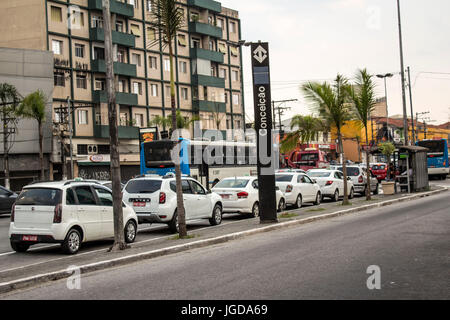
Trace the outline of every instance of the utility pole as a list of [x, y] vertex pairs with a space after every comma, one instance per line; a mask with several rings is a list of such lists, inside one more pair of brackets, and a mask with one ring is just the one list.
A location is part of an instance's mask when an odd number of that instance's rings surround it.
[[72, 111], [71, 113], [72, 108], [70, 100], [70, 97], [67, 97], [68, 113], [68, 126], [69, 130], [70, 148], [70, 155], [71, 175], [71, 179], [74, 179], [74, 175], [73, 156], [73, 148], [72, 137], [73, 133], [72, 128]]
[[6, 102], [0, 103], [0, 105], [2, 108], [2, 132], [0, 132], [3, 136], [4, 151], [3, 156], [4, 172], [5, 188], [10, 189], [10, 181], [9, 158], [9, 152], [13, 145], [9, 145], [9, 137], [16, 134], [16, 127], [10, 128], [9, 124], [11, 123], [16, 124], [17, 119], [14, 115], [15, 106], [16, 107], [20, 101], [13, 101], [11, 102]]
[[409, 94], [410, 100], [411, 117], [412, 125], [412, 144], [414, 145], [416, 141], [415, 132], [414, 118], [412, 96], [412, 89], [410, 73], [410, 68], [409, 66], [407, 67], [408, 79]]
[[272, 101], [273, 115], [273, 120], [274, 118], [273, 124], [273, 128], [276, 129], [276, 114], [278, 111], [279, 125], [280, 142], [284, 136], [284, 133], [282, 129], [281, 116], [285, 110], [289, 110], [292, 108], [288, 107], [282, 107], [281, 105], [277, 107], [274, 105], [277, 103], [283, 104], [284, 103], [298, 101], [298, 99], [288, 99], [290, 100], [286, 100]]
[[[419, 117], [422, 116], [429, 114], [431, 113], [428, 111], [426, 112], [419, 112], [421, 113], [416, 112], [416, 124], [418, 127], [419, 123]], [[426, 124], [425, 120], [426, 118], [423, 119], [424, 127], [424, 139], [426, 139]], [[419, 131], [419, 129], [415, 130], [418, 132], [417, 136], [417, 140], [419, 140], [420, 129]]]

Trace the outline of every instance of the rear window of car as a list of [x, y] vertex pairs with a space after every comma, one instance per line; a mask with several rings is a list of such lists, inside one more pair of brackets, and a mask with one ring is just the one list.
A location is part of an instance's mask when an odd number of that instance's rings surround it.
[[[347, 176], [358, 176], [360, 173], [360, 169], [355, 167], [347, 167]], [[336, 170], [343, 171], [343, 169], [344, 168], [340, 167]]]
[[309, 171], [308, 174], [310, 177], [323, 178], [328, 177], [330, 176], [330, 172], [313, 172]]
[[249, 179], [226, 179], [221, 181], [214, 186], [214, 188], [245, 188], [247, 185], [249, 181]]
[[62, 191], [57, 189], [45, 188], [30, 188], [28, 189], [24, 189], [19, 196], [16, 201], [16, 205], [24, 205], [45, 206], [55, 206], [61, 203], [62, 197]]
[[160, 190], [161, 188], [162, 181], [160, 180], [131, 180], [127, 185], [125, 189], [128, 193], [146, 193], [148, 194], [153, 193]]
[[293, 175], [276, 175], [276, 182], [291, 182], [293, 177]]

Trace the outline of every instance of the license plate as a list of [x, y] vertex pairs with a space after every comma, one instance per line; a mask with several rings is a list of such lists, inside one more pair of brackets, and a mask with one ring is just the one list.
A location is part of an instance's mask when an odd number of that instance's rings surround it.
[[146, 205], [146, 203], [144, 202], [134, 202], [133, 205], [135, 207], [145, 207]]
[[37, 241], [37, 236], [34, 236], [24, 235], [22, 238], [23, 241]]
[[229, 199], [230, 197], [230, 195], [224, 194], [223, 194], [220, 196], [224, 199]]

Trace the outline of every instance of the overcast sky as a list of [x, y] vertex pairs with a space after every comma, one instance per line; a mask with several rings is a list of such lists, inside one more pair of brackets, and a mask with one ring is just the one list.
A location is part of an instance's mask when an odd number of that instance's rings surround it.
[[[298, 88], [300, 84], [307, 80], [332, 80], [338, 72], [352, 78], [358, 68], [367, 68], [373, 74], [393, 72], [397, 74], [388, 81], [388, 102], [390, 115], [402, 113], [402, 105], [396, 0], [221, 0], [222, 5], [239, 11], [242, 25], [242, 38], [248, 41], [268, 41], [270, 45], [272, 100], [296, 99], [300, 101], [285, 105], [293, 108], [281, 118], [285, 119], [295, 114], [309, 114], [310, 110], [305, 104]], [[411, 76], [414, 112], [430, 111], [436, 125], [450, 120], [450, 0], [401, 0], [405, 66], [411, 66]], [[244, 69], [245, 97], [247, 120], [253, 120], [253, 103], [251, 82], [250, 49], [244, 46]], [[381, 79], [376, 78], [378, 95], [384, 97], [384, 85]], [[407, 103], [409, 116], [410, 110], [408, 98]]]

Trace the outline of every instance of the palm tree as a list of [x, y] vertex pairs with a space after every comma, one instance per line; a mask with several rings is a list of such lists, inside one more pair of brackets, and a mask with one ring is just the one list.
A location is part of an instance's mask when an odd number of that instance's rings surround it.
[[283, 153], [287, 153], [291, 151], [296, 147], [298, 143], [305, 143], [309, 144], [311, 141], [318, 140], [318, 135], [323, 129], [323, 125], [321, 119], [311, 116], [307, 116], [297, 115], [292, 118], [290, 125], [291, 129], [297, 128], [294, 132], [288, 133], [284, 139], [281, 143], [281, 147], [280, 151]]
[[[187, 117], [185, 117], [182, 115], [180, 110], [176, 110], [176, 118], [177, 128], [180, 129], [189, 129], [192, 124], [200, 119], [199, 117], [195, 115], [191, 118]], [[154, 118], [150, 123], [150, 125], [156, 125], [156, 126], [172, 128], [173, 124], [172, 123], [172, 119], [171, 115], [165, 117], [158, 115], [154, 117]]]
[[0, 83], [0, 104], [2, 116], [3, 126], [2, 130], [3, 132], [3, 145], [4, 149], [3, 160], [4, 164], [5, 186], [8, 189], [10, 189], [10, 181], [9, 158], [9, 151], [10, 147], [8, 145], [9, 130], [8, 123], [12, 121], [10, 120], [15, 118], [15, 113], [17, 105], [20, 100], [20, 95], [17, 90], [13, 85], [6, 83]]
[[[184, 13], [182, 9], [177, 6], [177, 1], [173, 0], [152, 0], [152, 9], [151, 13], [155, 21], [157, 29], [158, 29], [164, 40], [162, 43], [163, 47], [169, 47], [170, 69], [170, 85], [172, 117], [172, 128], [176, 130], [177, 128], [177, 116], [175, 104], [175, 89], [174, 66], [174, 55], [173, 46], [177, 33], [184, 25]], [[185, 212], [181, 182], [181, 176], [180, 163], [175, 163], [176, 186], [177, 200], [177, 212], [174, 216], [174, 226], [178, 225], [178, 229], [180, 238], [184, 238], [187, 237], [187, 233], [185, 217]]]
[[375, 97], [375, 85], [372, 79], [373, 76], [368, 73], [367, 69], [362, 69], [357, 72], [355, 79], [355, 84], [347, 87], [347, 90], [354, 107], [356, 117], [364, 128], [365, 129], [366, 143], [366, 172], [367, 176], [366, 187], [366, 201], [371, 199], [370, 181], [369, 150], [368, 129], [368, 125], [371, 115], [374, 110], [376, 102]]
[[39, 149], [40, 175], [40, 179], [43, 180], [45, 179], [44, 165], [43, 156], [43, 125], [46, 120], [46, 106], [48, 99], [42, 90], [37, 90], [24, 98], [17, 111], [17, 114], [25, 118], [36, 120], [38, 124], [39, 136]]
[[308, 82], [300, 87], [303, 92], [306, 100], [310, 102], [313, 108], [325, 122], [336, 127], [339, 146], [339, 151], [342, 157], [342, 162], [344, 178], [344, 196], [343, 205], [349, 205], [348, 196], [347, 173], [345, 155], [343, 151], [343, 139], [341, 131], [346, 122], [352, 119], [351, 106], [348, 102], [348, 91], [345, 89], [348, 84], [348, 80], [340, 74], [338, 74], [332, 85], [328, 83]]

